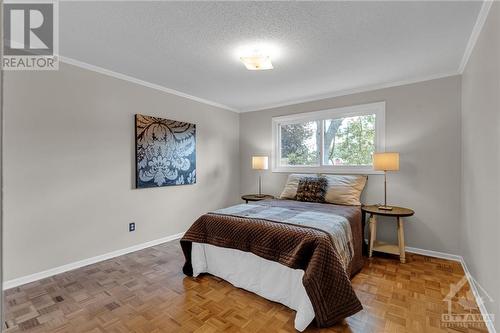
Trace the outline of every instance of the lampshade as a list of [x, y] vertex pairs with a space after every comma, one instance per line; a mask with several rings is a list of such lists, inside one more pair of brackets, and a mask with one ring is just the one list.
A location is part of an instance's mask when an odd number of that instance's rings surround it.
[[399, 153], [391, 152], [385, 152], [383, 153], [374, 153], [373, 156], [373, 169], [379, 171], [398, 171], [399, 169]]
[[267, 170], [268, 168], [268, 157], [266, 156], [253, 156], [252, 159], [252, 169], [259, 170]]

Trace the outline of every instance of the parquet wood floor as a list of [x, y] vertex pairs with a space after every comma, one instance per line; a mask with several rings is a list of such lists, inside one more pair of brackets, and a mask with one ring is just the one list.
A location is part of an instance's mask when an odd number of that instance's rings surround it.
[[[294, 332], [293, 323], [295, 313], [286, 307], [237, 288], [222, 280], [208, 275], [195, 279], [184, 276], [181, 271], [183, 257], [178, 240], [95, 264], [6, 291], [4, 332], [13, 333], [21, 332], [94, 333], [109, 332], [113, 333], [216, 332]], [[409, 254], [407, 264], [401, 264], [398, 260], [376, 257], [366, 261], [365, 267], [353, 280], [354, 288], [364, 307], [363, 311], [328, 329], [318, 329], [312, 323], [306, 332], [486, 332], [486, 326], [445, 328], [441, 326], [441, 315], [447, 312], [447, 303], [442, 301], [450, 289], [450, 283], [456, 283], [465, 275], [459, 263], [450, 261]], [[479, 313], [467, 284], [452, 301], [452, 311], [459, 313], [466, 311]]]

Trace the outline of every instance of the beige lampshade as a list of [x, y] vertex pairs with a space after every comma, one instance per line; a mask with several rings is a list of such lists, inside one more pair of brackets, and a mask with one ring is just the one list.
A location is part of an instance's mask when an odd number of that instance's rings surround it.
[[266, 156], [253, 156], [252, 159], [252, 169], [259, 170], [267, 170], [268, 168], [268, 157]]
[[373, 169], [379, 171], [398, 171], [399, 169], [399, 153], [391, 152], [385, 152], [383, 153], [374, 153], [373, 156]]

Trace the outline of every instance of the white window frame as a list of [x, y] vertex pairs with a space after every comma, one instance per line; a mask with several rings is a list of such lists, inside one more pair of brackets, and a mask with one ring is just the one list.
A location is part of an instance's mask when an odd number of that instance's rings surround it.
[[[320, 164], [316, 166], [280, 166], [281, 147], [280, 126], [285, 125], [303, 122], [333, 119], [348, 117], [360, 116], [372, 114], [376, 114], [375, 131], [375, 152], [381, 152], [385, 151], [385, 112], [386, 102], [379, 102], [324, 110], [276, 117], [272, 117], [272, 138], [273, 142], [271, 163], [273, 172], [327, 173], [348, 174], [378, 174], [382, 172], [372, 170], [372, 166], [346, 166], [330, 165], [324, 164], [323, 158], [324, 152], [323, 142], [320, 146], [321, 148], [320, 155]], [[322, 129], [321, 141], [323, 140], [324, 134]], [[323, 127], [325, 123], [321, 122], [321, 126]]]

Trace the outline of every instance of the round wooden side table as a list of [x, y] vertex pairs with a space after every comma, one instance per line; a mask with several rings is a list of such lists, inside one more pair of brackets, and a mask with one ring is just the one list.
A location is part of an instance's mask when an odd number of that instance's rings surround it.
[[276, 198], [272, 195], [268, 195], [264, 194], [263, 195], [253, 194], [249, 194], [247, 195], [243, 195], [241, 198], [241, 199], [246, 201], [247, 204], [250, 201], [259, 201], [267, 199], [272, 199]]
[[[361, 207], [363, 214], [370, 213], [369, 224], [370, 231], [369, 250], [369, 257], [372, 257], [373, 251], [399, 255], [401, 263], [406, 263], [403, 217], [408, 217], [414, 215], [414, 211], [412, 209], [392, 206], [392, 210], [380, 210], [378, 205], [369, 205]], [[376, 216], [383, 216], [394, 217], [397, 221], [398, 241], [397, 245], [376, 241], [377, 223]]]

